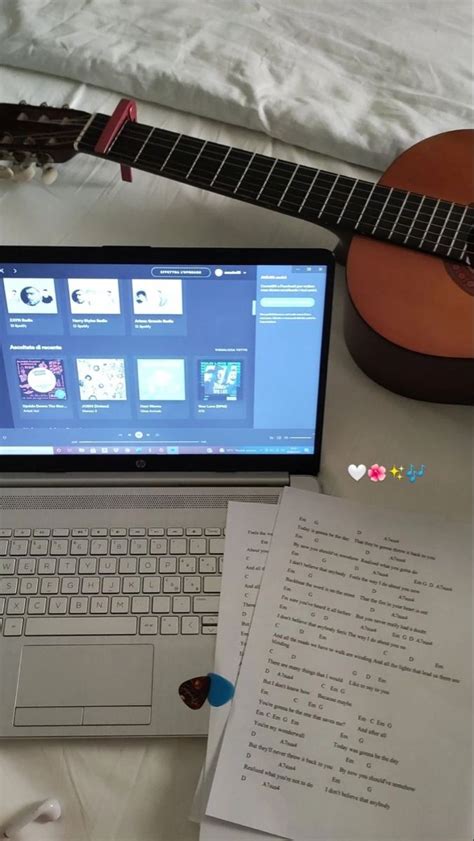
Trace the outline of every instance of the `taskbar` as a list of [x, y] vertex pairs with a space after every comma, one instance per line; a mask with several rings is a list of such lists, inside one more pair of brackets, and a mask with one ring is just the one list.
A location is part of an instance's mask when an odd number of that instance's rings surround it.
[[226, 446], [188, 446], [169, 445], [165, 446], [114, 446], [104, 447], [100, 446], [92, 447], [57, 447], [51, 448], [52, 454], [57, 455], [181, 455], [234, 455], [251, 454], [286, 455], [312, 454], [312, 448], [300, 446], [243, 446], [230, 448]]

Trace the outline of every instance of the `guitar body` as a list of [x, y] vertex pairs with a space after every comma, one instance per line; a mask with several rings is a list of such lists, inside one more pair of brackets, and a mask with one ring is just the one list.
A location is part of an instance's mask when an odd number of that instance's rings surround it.
[[[472, 267], [356, 235], [351, 241], [347, 261], [347, 293], [344, 323], [346, 344], [356, 363], [372, 379], [391, 390], [412, 398], [438, 402], [472, 404], [474, 400], [474, 271]], [[396, 159], [381, 179], [382, 184], [465, 204], [474, 203], [474, 130], [460, 130], [441, 134], [419, 142]]]

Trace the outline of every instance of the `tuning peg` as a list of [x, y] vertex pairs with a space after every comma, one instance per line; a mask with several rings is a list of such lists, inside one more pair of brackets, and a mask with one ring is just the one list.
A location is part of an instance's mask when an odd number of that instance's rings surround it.
[[58, 172], [56, 168], [50, 164], [46, 164], [42, 170], [42, 174], [41, 178], [43, 183], [47, 186], [52, 185], [56, 181], [58, 176]]
[[40, 107], [48, 107], [48, 103], [45, 101], [44, 101], [40, 103]]
[[16, 182], [28, 182], [32, 180], [35, 176], [36, 172], [36, 165], [33, 161], [27, 165], [20, 166], [14, 170], [14, 178]]
[[69, 109], [70, 107], [69, 103], [64, 103], [62, 107], [64, 109]]
[[27, 103], [27, 101], [25, 100], [20, 100], [19, 103], [19, 105], [26, 105]]
[[11, 167], [5, 166], [0, 166], [0, 179], [3, 180], [8, 180], [13, 179], [14, 175], [14, 171]]

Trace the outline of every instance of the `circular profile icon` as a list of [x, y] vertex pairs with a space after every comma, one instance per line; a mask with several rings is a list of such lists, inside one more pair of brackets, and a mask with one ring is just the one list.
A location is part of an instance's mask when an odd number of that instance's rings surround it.
[[29, 386], [35, 391], [43, 394], [52, 391], [56, 385], [56, 379], [53, 373], [49, 369], [41, 367], [37, 367], [30, 370], [27, 378]]

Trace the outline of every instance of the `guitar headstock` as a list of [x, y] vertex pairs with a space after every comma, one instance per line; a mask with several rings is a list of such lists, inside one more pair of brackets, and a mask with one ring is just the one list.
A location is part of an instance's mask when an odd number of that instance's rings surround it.
[[10, 104], [0, 104], [0, 178], [21, 181], [29, 181], [34, 177], [37, 166], [41, 167], [45, 184], [52, 184], [57, 175], [55, 164], [70, 160], [77, 153], [73, 144], [91, 116], [86, 112], [70, 109], [66, 106], [59, 108], [49, 107], [45, 102], [36, 107], [21, 101], [18, 105]]

